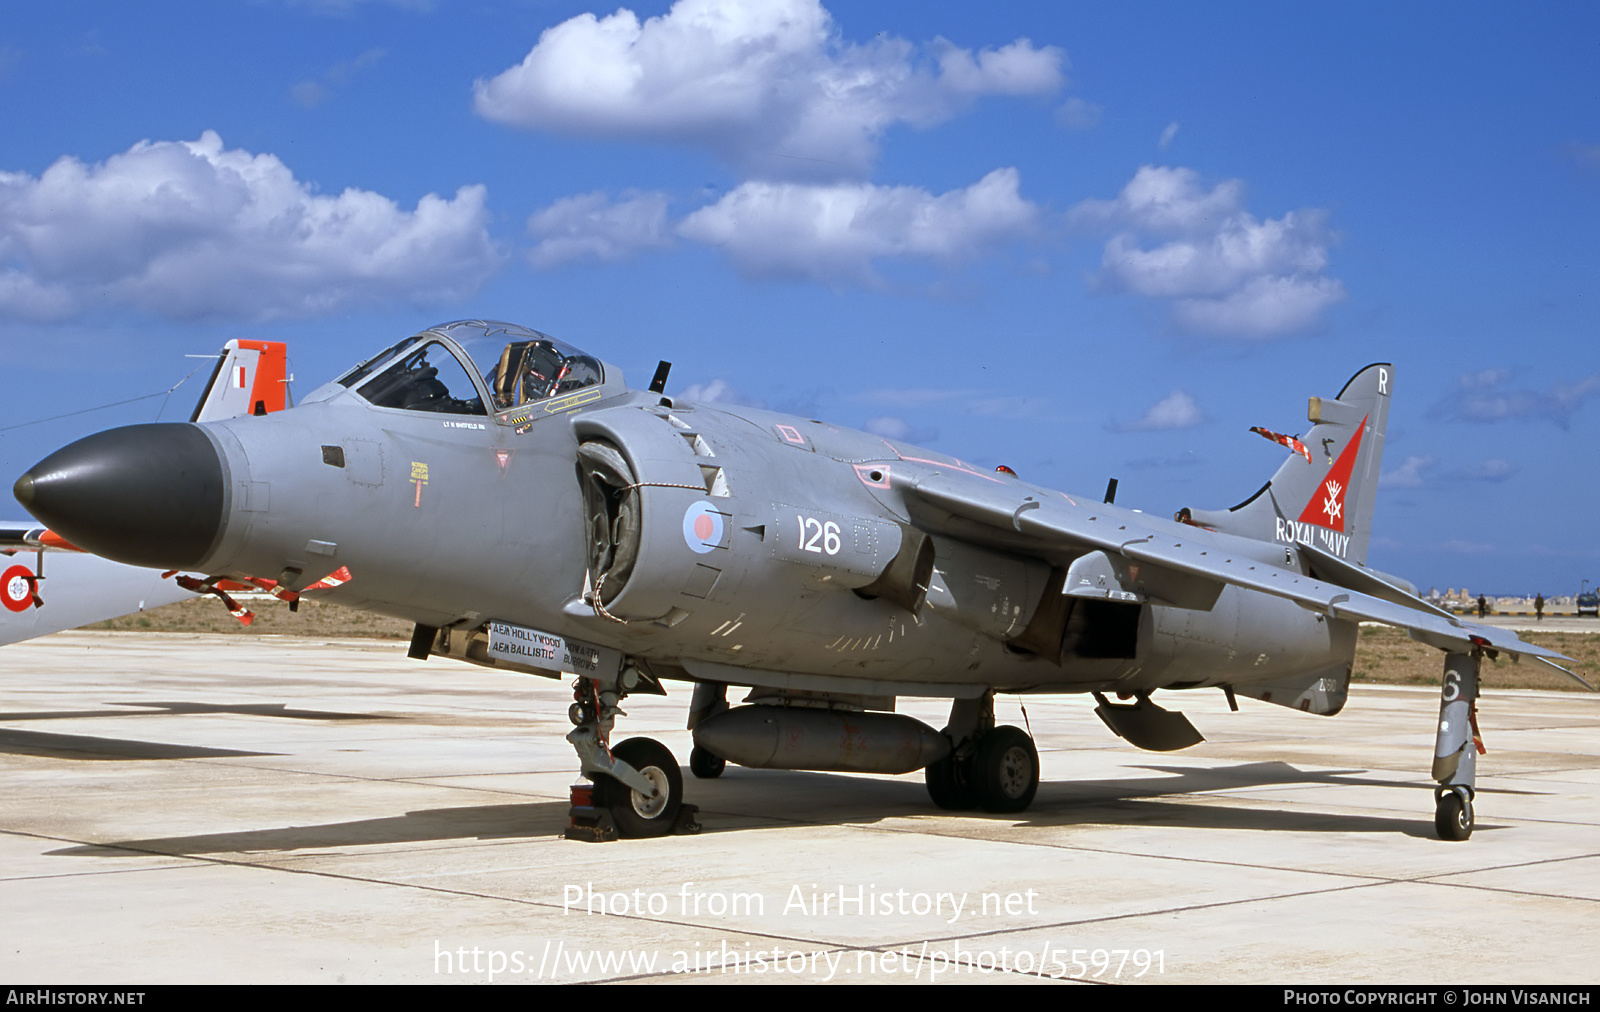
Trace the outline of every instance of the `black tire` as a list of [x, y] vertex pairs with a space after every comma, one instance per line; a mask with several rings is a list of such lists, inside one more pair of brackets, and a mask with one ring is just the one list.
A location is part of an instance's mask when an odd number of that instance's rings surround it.
[[1470, 837], [1474, 827], [1475, 819], [1472, 804], [1458, 793], [1453, 791], [1440, 795], [1437, 803], [1435, 823], [1440, 840], [1453, 841], [1465, 841]]
[[970, 766], [963, 770], [953, 754], [924, 767], [925, 780], [929, 796], [936, 806], [944, 810], [955, 811], [972, 810], [978, 806], [978, 800], [970, 780]]
[[627, 763], [662, 789], [662, 798], [652, 799], [608, 776], [602, 776], [596, 781], [595, 790], [598, 805], [608, 810], [621, 836], [633, 838], [664, 836], [672, 830], [682, 803], [683, 791], [681, 772], [670, 750], [655, 740], [647, 738], [631, 738], [611, 748], [614, 758]]
[[1038, 756], [1031, 737], [1023, 730], [1014, 726], [999, 726], [980, 738], [973, 762], [971, 781], [979, 804], [986, 812], [1013, 813], [1024, 811], [1031, 804], [1039, 785]]
[[697, 779], [714, 779], [721, 776], [726, 767], [726, 759], [698, 746], [694, 746], [691, 751], [689, 759], [690, 770]]

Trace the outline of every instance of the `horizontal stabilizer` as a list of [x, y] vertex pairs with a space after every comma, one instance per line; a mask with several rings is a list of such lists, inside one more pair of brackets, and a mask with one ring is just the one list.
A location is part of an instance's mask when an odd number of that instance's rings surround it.
[[1347, 562], [1311, 544], [1299, 543], [1295, 549], [1308, 563], [1309, 574], [1315, 578], [1390, 602], [1431, 614], [1453, 622], [1454, 618], [1450, 613], [1423, 600], [1408, 588], [1400, 585], [1394, 578], [1363, 566]]

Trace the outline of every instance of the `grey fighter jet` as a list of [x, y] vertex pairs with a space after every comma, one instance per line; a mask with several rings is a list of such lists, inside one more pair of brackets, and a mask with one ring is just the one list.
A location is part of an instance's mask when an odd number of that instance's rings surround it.
[[[902, 773], [923, 769], [934, 805], [1012, 813], [1028, 808], [1039, 782], [1038, 753], [1025, 730], [994, 724], [994, 693], [1090, 693], [1110, 730], [1142, 749], [1173, 750], [1203, 740], [1187, 718], [1154, 702], [1155, 690], [1214, 688], [1321, 715], [1344, 706], [1360, 621], [1387, 623], [1446, 653], [1434, 774], [1440, 836], [1464, 840], [1473, 829], [1475, 703], [1483, 658], [1561, 658], [1504, 630], [1468, 624], [1419, 600], [1412, 585], [1364, 565], [1394, 371], [1387, 363], [1362, 368], [1334, 398], [1311, 398], [1304, 441], [1267, 432], [1293, 452], [1266, 484], [1229, 510], [1183, 509], [1170, 521], [1089, 497], [1049, 490], [938, 453], [806, 418], [664, 396], [666, 363], [647, 390], [629, 390], [617, 368], [539, 332], [503, 323], [463, 320], [404, 338], [280, 413], [106, 430], [55, 452], [16, 481], [15, 496], [32, 514], [74, 545], [120, 562], [272, 586], [282, 597], [317, 588], [333, 600], [415, 622], [410, 652], [553, 677], [575, 674], [570, 736], [591, 787], [574, 789], [571, 835], [644, 836], [694, 828], [676, 758], [647, 737], [610, 743], [626, 695], [661, 692], [662, 680], [691, 682], [692, 773], [714, 778], [728, 761], [754, 768]], [[943, 730], [893, 712], [899, 695], [952, 699]], [[750, 690], [730, 706], [728, 687]]]

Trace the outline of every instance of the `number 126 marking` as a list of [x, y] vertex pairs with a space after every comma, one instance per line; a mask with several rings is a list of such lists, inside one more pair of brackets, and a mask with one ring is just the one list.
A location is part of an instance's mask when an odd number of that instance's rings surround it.
[[[823, 522], [797, 513], [797, 519], [799, 526], [799, 538], [798, 549], [819, 554], [837, 555], [841, 549], [840, 526], [833, 521]], [[810, 535], [808, 539], [808, 528]]]

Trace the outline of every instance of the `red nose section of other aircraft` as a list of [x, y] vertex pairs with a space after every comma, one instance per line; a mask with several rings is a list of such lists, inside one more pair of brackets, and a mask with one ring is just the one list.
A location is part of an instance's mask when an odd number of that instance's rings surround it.
[[218, 540], [223, 521], [225, 482], [222, 462], [210, 438], [195, 424], [164, 423], [129, 426], [91, 435], [49, 455], [18, 479], [13, 490], [15, 497], [34, 517], [80, 548], [118, 562], [156, 568], [190, 568], [205, 558]]

